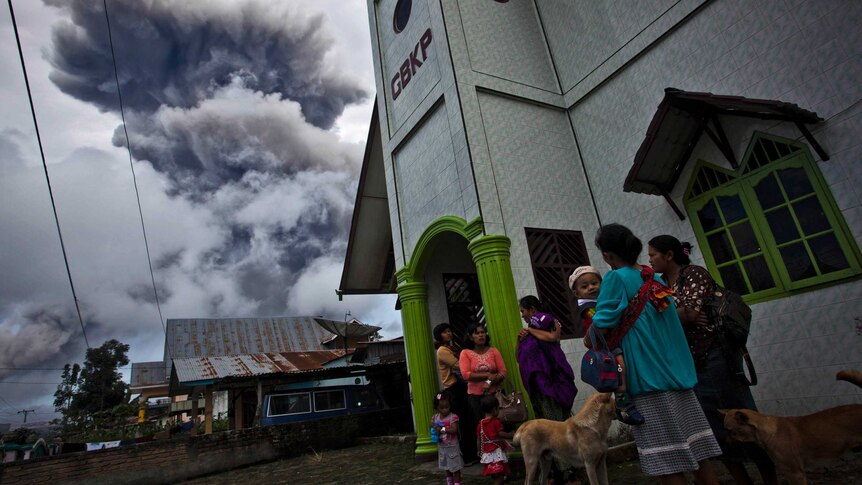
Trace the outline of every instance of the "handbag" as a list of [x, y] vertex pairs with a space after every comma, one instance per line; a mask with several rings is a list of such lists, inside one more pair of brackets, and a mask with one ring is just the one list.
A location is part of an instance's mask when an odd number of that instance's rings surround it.
[[468, 382], [464, 378], [462, 374], [462, 373], [458, 367], [453, 367], [450, 372], [456, 377], [456, 383], [464, 383]]
[[[632, 297], [620, 318], [619, 325], [611, 330], [607, 341], [601, 331], [597, 331], [594, 325], [590, 327], [592, 347], [586, 352], [582, 360], [581, 369], [581, 377], [583, 381], [594, 387], [600, 392], [613, 392], [620, 386], [620, 376], [622, 369], [617, 363], [611, 349], [618, 347], [626, 334], [634, 325], [648, 303], [653, 304], [657, 311], [662, 312], [671, 305], [667, 297], [673, 294], [672, 290], [654, 279], [654, 272], [651, 267], [643, 266], [640, 272], [643, 283], [636, 294]], [[599, 347], [599, 343], [603, 344], [603, 349]]]
[[621, 374], [622, 369], [618, 364], [602, 333], [591, 326], [589, 330], [593, 347], [588, 350], [582, 359], [581, 366], [581, 380], [595, 388], [599, 392], [613, 392], [620, 386]]
[[527, 420], [528, 416], [527, 408], [521, 392], [514, 391], [507, 395], [502, 390], [498, 389], [494, 396], [498, 402], [498, 419], [504, 423], [519, 423]]

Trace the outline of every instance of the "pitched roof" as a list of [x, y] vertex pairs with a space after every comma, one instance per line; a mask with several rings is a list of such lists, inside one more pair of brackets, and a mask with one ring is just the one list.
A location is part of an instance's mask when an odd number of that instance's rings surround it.
[[322, 342], [334, 336], [317, 323], [313, 317], [273, 317], [269, 318], [182, 319], [168, 319], [164, 361], [168, 366], [171, 358], [205, 357], [274, 352], [292, 352], [318, 350], [324, 350]]
[[[808, 139], [810, 134], [804, 128], [803, 123], [812, 124], [823, 120], [815, 113], [801, 108], [795, 104], [775, 100], [753, 99], [737, 96], [730, 96], [699, 92], [688, 92], [668, 87], [647, 130], [645, 138], [635, 156], [633, 164], [624, 183], [624, 191], [657, 195], [669, 193], [677, 181], [700, 136], [707, 130], [711, 137], [722, 138], [723, 133], [717, 119], [717, 115], [728, 115], [796, 122]], [[715, 133], [708, 127], [709, 121], [713, 122]], [[722, 149], [728, 150], [724, 141]]]
[[377, 104], [375, 100], [359, 181], [341, 280], [338, 291], [339, 296], [345, 294], [374, 294], [395, 292], [395, 262], [389, 211], [389, 205], [384, 170], [382, 142]]

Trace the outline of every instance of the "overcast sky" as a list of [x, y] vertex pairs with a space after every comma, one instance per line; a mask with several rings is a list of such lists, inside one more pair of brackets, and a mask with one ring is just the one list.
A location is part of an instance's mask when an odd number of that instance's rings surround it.
[[[108, 6], [134, 166], [162, 311], [165, 318], [323, 315], [341, 320], [348, 310], [363, 322], [383, 326], [385, 338], [402, 334], [394, 296], [347, 297], [339, 304], [334, 291], [339, 283], [374, 92], [367, 14], [364, 0], [318, 0], [279, 2], [264, 0], [108, 0]], [[121, 119], [102, 1], [86, 0], [16, 0], [14, 5], [65, 245], [90, 344], [96, 347], [112, 337], [129, 344], [131, 361], [160, 360], [165, 341], [154, 298]], [[7, 6], [0, 10], [0, 259], [0, 423], [20, 420], [15, 410], [37, 409], [36, 420], [48, 419], [60, 372], [9, 368], [50, 369], [83, 359], [85, 347], [65, 270]]]

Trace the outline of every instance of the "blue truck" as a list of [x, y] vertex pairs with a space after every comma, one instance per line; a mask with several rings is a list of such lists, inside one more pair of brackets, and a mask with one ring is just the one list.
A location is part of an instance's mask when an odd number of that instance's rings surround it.
[[262, 424], [266, 426], [318, 419], [329, 417], [370, 412], [385, 409], [386, 405], [377, 391], [364, 376], [319, 380], [278, 386], [274, 392], [265, 395], [263, 399], [263, 417]]

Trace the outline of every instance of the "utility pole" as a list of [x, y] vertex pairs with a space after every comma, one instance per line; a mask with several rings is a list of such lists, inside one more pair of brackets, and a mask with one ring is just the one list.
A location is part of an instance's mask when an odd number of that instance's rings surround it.
[[345, 356], [347, 355], [348, 346], [349, 326], [350, 324], [347, 317], [353, 317], [349, 309], [345, 315], [344, 320], [345, 325], [344, 329], [343, 342], [344, 346]]
[[35, 414], [35, 410], [31, 410], [23, 409], [25, 410], [18, 411], [17, 414], [24, 414], [24, 418], [23, 422], [26, 423], [28, 414], [31, 413]]

